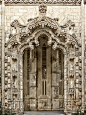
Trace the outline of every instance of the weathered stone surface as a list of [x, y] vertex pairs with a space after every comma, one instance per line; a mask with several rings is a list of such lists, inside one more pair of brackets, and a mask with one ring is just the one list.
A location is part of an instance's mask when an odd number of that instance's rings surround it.
[[86, 79], [85, 75], [86, 71], [86, 54], [86, 20], [86, 5], [83, 4], [83, 0], [73, 1], [60, 1], [56, 0], [49, 1], [51, 0], [45, 1], [47, 0], [33, 1], [28, 0], [22, 1], [15, 1], [5, 0], [5, 4], [3, 0], [0, 6], [0, 18], [1, 16], [0, 23], [1, 26], [0, 31], [0, 88], [0, 105], [5, 106], [5, 108], [13, 109], [17, 112], [21, 113], [25, 110], [64, 110], [64, 112], [68, 114], [74, 112], [78, 109], [82, 109], [82, 113], [86, 107], [86, 102], [85, 104], [86, 96], [86, 84], [85, 86]]

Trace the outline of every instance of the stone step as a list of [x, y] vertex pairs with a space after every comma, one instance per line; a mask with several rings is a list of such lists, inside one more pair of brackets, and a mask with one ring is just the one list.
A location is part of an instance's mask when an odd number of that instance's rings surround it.
[[25, 110], [24, 115], [64, 115], [62, 111], [26, 111]]

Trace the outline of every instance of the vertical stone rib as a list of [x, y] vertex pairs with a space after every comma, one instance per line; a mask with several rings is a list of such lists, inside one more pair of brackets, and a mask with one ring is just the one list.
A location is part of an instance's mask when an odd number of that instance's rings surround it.
[[20, 54], [20, 93], [21, 95], [20, 96], [21, 99], [20, 102], [21, 100], [20, 104], [21, 102], [20, 107], [21, 113], [23, 113], [23, 56], [24, 55]]
[[85, 48], [84, 50], [85, 43], [84, 34], [84, 0], [82, 0], [81, 7], [81, 33], [82, 47], [82, 112], [84, 112], [84, 52]]
[[64, 111], [66, 114], [67, 110], [67, 99], [68, 101], [67, 96], [67, 56], [68, 55], [64, 54]]
[[2, 106], [6, 105], [5, 104], [5, 98], [4, 85], [4, 70], [5, 72], [4, 68], [4, 64], [5, 50], [4, 46], [5, 42], [4, 44], [5, 32], [5, 9], [4, 0], [2, 2], [2, 18], [1, 16], [2, 20], [1, 18], [2, 24]]

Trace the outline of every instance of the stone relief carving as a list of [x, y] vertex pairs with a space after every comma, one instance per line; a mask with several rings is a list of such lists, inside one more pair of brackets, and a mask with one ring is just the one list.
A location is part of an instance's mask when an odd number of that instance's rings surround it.
[[60, 98], [59, 103], [60, 108], [63, 108], [64, 104], [63, 106], [63, 99], [62, 101]]
[[81, 4], [81, 0], [76, 0], [78, 1], [74, 0], [75, 1], [70, 0], [64, 1], [66, 0], [60, 0], [62, 1], [56, 0], [15, 0], [13, 1], [9, 0], [5, 0], [5, 4], [20, 4], [18, 3], [25, 4], [43, 4], [41, 3], [46, 4], [62, 4], [60, 5], [64, 4], [68, 5], [66, 4], [75, 5], [80, 5]]
[[75, 57], [75, 49], [74, 48], [70, 48], [69, 52], [69, 56], [70, 60], [74, 59]]
[[30, 75], [30, 86], [36, 86], [36, 76], [37, 75], [34, 74]]
[[[28, 43], [27, 42], [28, 40], [29, 44], [29, 47], [32, 49], [34, 49], [33, 43], [36, 43], [34, 44], [39, 45], [39, 43], [37, 39], [34, 39], [35, 35], [36, 37], [35, 28], [40, 27], [42, 29], [44, 29], [44, 27], [53, 29], [54, 33], [54, 36], [53, 34], [52, 36], [50, 31], [50, 36], [51, 36], [48, 42], [48, 45], [51, 45], [53, 42], [54, 39], [56, 42], [54, 42], [53, 47], [55, 49], [57, 48], [57, 44], [61, 43], [62, 44], [63, 44], [60, 39], [60, 37], [64, 37], [62, 38], [65, 39], [65, 43], [67, 44], [71, 44], [75, 45], [77, 43], [78, 45], [78, 40], [77, 42], [76, 37], [74, 33], [74, 28], [75, 24], [69, 20], [65, 25], [61, 26], [58, 23], [57, 19], [52, 19], [48, 17], [44, 16], [45, 17], [40, 17], [42, 18], [38, 17], [33, 19], [28, 20], [27, 27], [26, 25], [22, 25], [17, 21], [19, 20], [14, 20], [14, 23], [13, 21], [11, 25], [12, 29], [11, 33], [9, 36], [10, 40], [9, 38], [8, 45], [10, 42], [12, 46], [15, 42], [15, 44], [20, 44], [24, 42]], [[15, 32], [13, 33], [12, 31], [15, 31], [16, 28], [16, 34], [14, 34]], [[22, 31], [23, 29], [23, 33]], [[71, 30], [71, 34], [70, 32]], [[33, 36], [32, 34], [33, 32]], [[59, 40], [58, 38], [59, 36]]]
[[52, 106], [54, 108], [58, 109], [59, 107], [59, 99], [53, 99]]
[[39, 102], [39, 109], [43, 109], [49, 106], [49, 103], [47, 99], [46, 100], [42, 99], [40, 99]]
[[72, 60], [70, 63], [70, 67], [69, 76], [74, 76], [74, 62]]
[[39, 12], [42, 13], [46, 13], [47, 9], [47, 6], [43, 4], [39, 6]]
[[[63, 26], [58, 24], [58, 17], [57, 19], [53, 19], [45, 16], [43, 17], [37, 17], [33, 19], [29, 19], [27, 25], [22, 25], [17, 21], [19, 20], [14, 20], [11, 25], [11, 33], [9, 37], [9, 40], [7, 44], [9, 49], [14, 49], [14, 46], [16, 51], [17, 52], [8, 55], [11, 55], [13, 60], [17, 60], [16, 65], [18, 61], [18, 58], [21, 59], [16, 56], [21, 54], [17, 51], [21, 51], [20, 49], [22, 49], [22, 52], [26, 47], [32, 48], [30, 49], [33, 50], [35, 45], [38, 46], [39, 44], [38, 37], [43, 34], [45, 34], [49, 36], [48, 43], [48, 45], [52, 45], [53, 49], [59, 48], [63, 50], [66, 48], [68, 49], [67, 52], [69, 54], [70, 60], [69, 58], [69, 63], [70, 67], [68, 71], [64, 72], [67, 73], [69, 70], [69, 75], [68, 77], [72, 76], [73, 78], [74, 74], [74, 65], [75, 53], [76, 53], [74, 49], [76, 46], [76, 48], [78, 47], [79, 49], [79, 45], [75, 35], [74, 28], [75, 24], [71, 21], [70, 20], [64, 25]], [[53, 100], [53, 104], [54, 108], [59, 108], [59, 106], [62, 106], [61, 101], [59, 104], [58, 99], [58, 89], [59, 88], [55, 87], [56, 80], [56, 76], [53, 74], [54, 78], [54, 83], [51, 84], [54, 85], [53, 91], [54, 95], [55, 96]], [[36, 93], [35, 94], [34, 96], [33, 91], [36, 92], [36, 89], [35, 84], [36, 86], [36, 82], [34, 83], [33, 83], [30, 85], [35, 87], [30, 87], [31, 91], [30, 90], [31, 96], [30, 94], [31, 98], [36, 98]], [[48, 102], [49, 101], [42, 100], [42, 101], [38, 103], [40, 103], [40, 107], [38, 108], [45, 108], [49, 105]], [[6, 73], [9, 74], [8, 77], [12, 76], [11, 75], [19, 77], [18, 71], [12, 71], [12, 73], [10, 72]], [[74, 91], [75, 89], [69, 87], [69, 93], [70, 95], [74, 95]], [[35, 103], [36, 103], [35, 99], [32, 99], [31, 102], [31, 104], [35, 104], [35, 107], [30, 107], [31, 109], [35, 109], [36, 105]], [[41, 13], [45, 13], [46, 12], [46, 8], [44, 5], [40, 11]], [[34, 74], [31, 79], [32, 82], [36, 81], [35, 80], [35, 74]], [[56, 72], [56, 64], [52, 66], [55, 66], [53, 71], [54, 72], [52, 73]], [[61, 36], [63, 40], [64, 39], [62, 43], [61, 39]], [[20, 77], [22, 73], [20, 70]], [[79, 91], [81, 91], [81, 88], [79, 88]], [[16, 68], [15, 65], [14, 63], [14, 68]], [[78, 53], [80, 52], [77, 52], [78, 56], [79, 55]], [[9, 64], [10, 65], [11, 65], [10, 61]], [[21, 65], [18, 65], [21, 67], [22, 63]], [[69, 47], [72, 46], [73, 48]], [[75, 79], [71, 80], [74, 81], [74, 80]], [[40, 30], [39, 28], [40, 26]], [[47, 27], [47, 31], [46, 29]], [[65, 50], [64, 52], [66, 52]], [[67, 60], [66, 58], [65, 60]], [[72, 63], [71, 61], [72, 59]], [[17, 55], [14, 55], [15, 54]], [[77, 61], [78, 63], [78, 60]], [[81, 71], [81, 68], [80, 69]]]
[[55, 87], [54, 88], [54, 99], [58, 99], [58, 94], [59, 96], [58, 92], [59, 94], [58, 87], [59, 86]]
[[30, 108], [31, 110], [35, 110], [36, 108], [36, 99], [30, 99]]

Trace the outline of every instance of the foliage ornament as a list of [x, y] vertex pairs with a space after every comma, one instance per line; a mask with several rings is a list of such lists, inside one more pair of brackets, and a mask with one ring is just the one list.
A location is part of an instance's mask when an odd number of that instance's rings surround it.
[[[57, 48], [57, 44], [61, 44], [69, 46], [72, 45], [76, 45], [77, 47], [78, 43], [74, 30], [75, 24], [70, 20], [69, 20], [63, 25], [59, 25], [58, 20], [60, 19], [56, 18], [53, 18], [55, 19], [46, 16], [46, 13], [47, 9], [46, 5], [42, 4], [39, 7], [39, 11], [40, 13], [39, 17], [33, 18], [35, 19], [28, 19], [27, 24], [28, 25], [24, 25], [20, 24], [18, 20], [14, 20], [11, 24], [11, 31], [9, 37], [8, 45], [11, 44], [11, 45], [13, 44], [14, 46], [14, 43], [19, 44], [20, 44], [20, 45], [24, 43], [26, 44], [28, 43], [30, 48], [33, 49], [34, 49], [33, 43], [34, 44], [37, 46], [39, 45], [38, 37], [41, 35], [39, 34], [45, 34], [47, 35], [49, 39], [48, 40], [48, 45], [52, 45], [53, 43], [53, 48], [55, 49]], [[37, 36], [38, 34], [39, 36]]]

